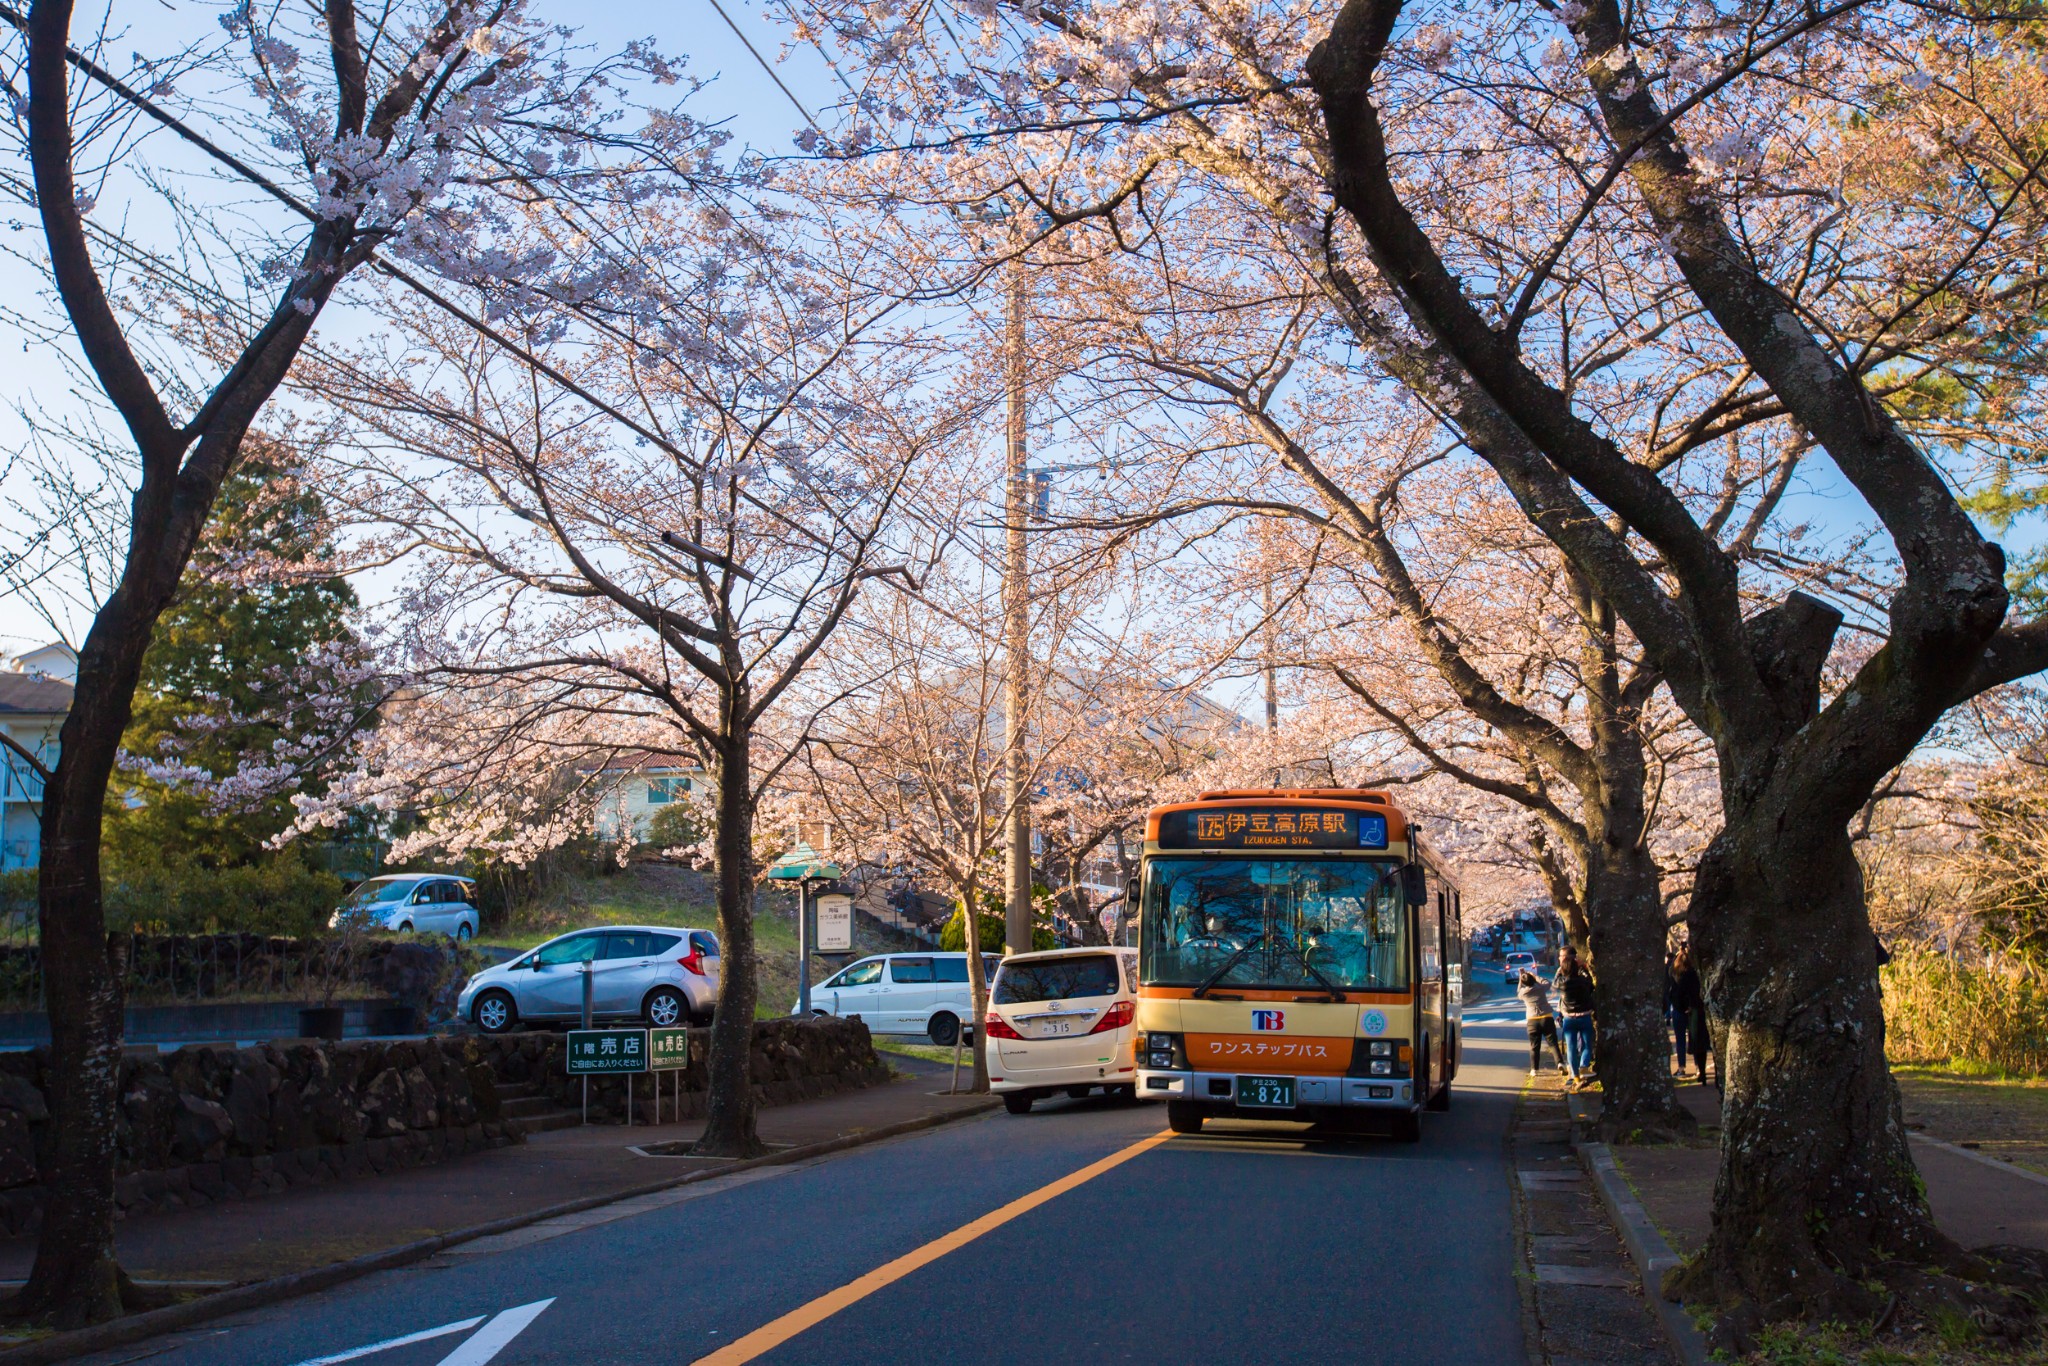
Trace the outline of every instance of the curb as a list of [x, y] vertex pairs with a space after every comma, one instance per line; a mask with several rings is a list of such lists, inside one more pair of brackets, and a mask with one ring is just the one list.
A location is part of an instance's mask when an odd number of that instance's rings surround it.
[[261, 1307], [422, 1260], [458, 1244], [511, 1231], [540, 1222], [756, 1168], [795, 1163], [934, 1128], [995, 1109], [1000, 1102], [992, 1096], [986, 1102], [742, 1160], [618, 1191], [566, 1202], [453, 1231], [353, 1259], [240, 1286], [160, 1309], [147, 1311], [91, 1327], [56, 1334], [0, 1352], [0, 1366], [38, 1366], [136, 1342], [230, 1314]]
[[2008, 1175], [2043, 1185], [2048, 1185], [2048, 1177], [2040, 1173], [1953, 1143], [1928, 1136], [1915, 1131], [1909, 1135], [1911, 1142], [1926, 1144], [1943, 1150], [1957, 1156], [1992, 1168]]
[[1677, 1360], [1685, 1366], [1713, 1366], [1705, 1339], [1680, 1306], [1662, 1295], [1662, 1277], [1681, 1260], [1671, 1249], [1620, 1172], [1609, 1147], [1604, 1143], [1574, 1141], [1572, 1147], [1593, 1181], [1602, 1202], [1621, 1235], [1637, 1271], [1646, 1299], [1654, 1308]]

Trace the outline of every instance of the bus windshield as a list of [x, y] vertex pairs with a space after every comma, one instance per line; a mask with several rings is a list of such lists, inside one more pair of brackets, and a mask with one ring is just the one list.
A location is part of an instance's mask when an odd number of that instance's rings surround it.
[[1408, 984], [1407, 916], [1398, 861], [1337, 859], [1331, 860], [1219, 858], [1160, 858], [1149, 861], [1143, 909], [1141, 980], [1148, 985], [1199, 986], [1215, 976], [1215, 987], [1405, 990]]

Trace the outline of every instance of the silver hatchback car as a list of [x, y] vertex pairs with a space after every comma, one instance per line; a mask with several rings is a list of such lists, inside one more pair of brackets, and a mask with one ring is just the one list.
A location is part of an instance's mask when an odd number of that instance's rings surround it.
[[714, 1012], [719, 982], [719, 947], [710, 931], [666, 926], [609, 926], [568, 933], [471, 978], [458, 998], [458, 1014], [489, 1034], [503, 1033], [523, 1022], [555, 1023], [580, 1021], [586, 972], [590, 983], [593, 1020], [634, 1020], [656, 1028], [708, 1023]]

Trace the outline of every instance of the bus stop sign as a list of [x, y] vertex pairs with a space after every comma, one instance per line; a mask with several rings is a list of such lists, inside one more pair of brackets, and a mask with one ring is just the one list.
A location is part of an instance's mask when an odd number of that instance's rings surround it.
[[853, 950], [853, 898], [845, 893], [827, 893], [816, 898], [817, 931], [816, 950], [821, 953], [845, 953]]
[[567, 1071], [569, 1075], [640, 1073], [649, 1070], [648, 1031], [643, 1029], [594, 1029], [567, 1031]]

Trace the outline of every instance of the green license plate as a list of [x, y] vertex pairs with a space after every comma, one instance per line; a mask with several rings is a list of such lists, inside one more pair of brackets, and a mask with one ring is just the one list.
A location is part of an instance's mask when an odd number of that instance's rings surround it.
[[1236, 1080], [1236, 1097], [1238, 1106], [1270, 1108], [1294, 1108], [1296, 1103], [1294, 1078], [1277, 1077], [1240, 1076]]

